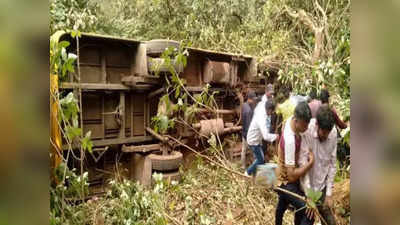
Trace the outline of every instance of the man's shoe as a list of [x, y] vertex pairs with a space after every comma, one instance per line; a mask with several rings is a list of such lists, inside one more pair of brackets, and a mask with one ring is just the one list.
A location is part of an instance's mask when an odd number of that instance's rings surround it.
[[246, 172], [248, 171], [245, 171], [244, 176], [248, 177], [252, 177]]

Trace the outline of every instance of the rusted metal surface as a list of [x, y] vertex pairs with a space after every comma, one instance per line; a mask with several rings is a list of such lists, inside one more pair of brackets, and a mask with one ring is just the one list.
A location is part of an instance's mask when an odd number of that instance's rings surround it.
[[83, 133], [86, 133], [85, 134], [89, 131], [91, 131], [91, 137], [92, 139], [96, 139], [103, 138], [104, 136], [104, 132], [102, 132], [102, 97], [101, 95], [97, 95], [90, 93], [91, 94], [86, 94], [82, 96], [82, 100], [83, 102], [87, 102], [87, 104], [83, 104], [83, 108], [82, 112], [83, 118]]
[[125, 137], [125, 94], [124, 92], [120, 92], [120, 101], [118, 109], [119, 109], [120, 113], [118, 114], [119, 116], [120, 123], [119, 138], [121, 138]]
[[132, 115], [133, 114], [132, 111], [133, 110], [132, 107], [133, 106], [132, 99], [133, 95], [131, 94], [127, 94], [125, 97], [125, 137], [129, 137], [133, 136], [132, 130], [133, 126]]
[[71, 89], [80, 87], [84, 90], [82, 91], [93, 90], [102, 90], [106, 91], [121, 90], [129, 91], [130, 90], [148, 90], [152, 88], [152, 85], [144, 84], [140, 85], [136, 85], [132, 87], [127, 86], [122, 84], [111, 84], [91, 83], [82, 83], [79, 85], [80, 84], [74, 83], [65, 82], [60, 85], [61, 90], [62, 89]]
[[242, 130], [242, 126], [233, 126], [235, 127], [224, 128], [223, 133], [224, 134], [232, 133], [234, 132], [238, 132]]
[[233, 73], [230, 73], [230, 67], [229, 63], [225, 62], [224, 62], [207, 61], [204, 67], [203, 79], [205, 83], [224, 84], [229, 84], [230, 82], [230, 75]]
[[208, 109], [204, 108], [198, 110], [199, 113], [210, 112], [214, 112], [218, 114], [235, 114], [237, 113], [236, 110], [221, 109], [213, 110]]
[[229, 128], [234, 126], [234, 124], [230, 122], [226, 122], [228, 123], [225, 123], [225, 127]]
[[132, 101], [133, 107], [132, 105], [133, 112], [132, 110], [133, 127], [132, 132], [133, 130], [133, 136], [141, 136], [146, 134], [145, 129], [144, 123], [145, 119], [145, 114], [144, 109], [146, 101], [145, 100], [145, 95], [143, 94], [135, 94], [131, 97], [133, 97]]
[[121, 82], [125, 85], [132, 87], [134, 87], [138, 85], [148, 85], [146, 84], [153, 85], [158, 84], [160, 83], [159, 78], [160, 77], [152, 76], [137, 76], [129, 75], [131, 76], [126, 76], [122, 77]]
[[[121, 138], [117, 138], [96, 140], [92, 140], [93, 144], [94, 147], [107, 146], [113, 145], [132, 144], [138, 144], [151, 141], [155, 141], [156, 140], [154, 137], [150, 136], [133, 136], [135, 137]], [[63, 150], [68, 150], [68, 148], [69, 146], [64, 144], [62, 147]], [[73, 144], [72, 147], [74, 148], [78, 148], [79, 146], [75, 144]]]
[[207, 136], [208, 136], [213, 133], [216, 134], [222, 134], [224, 130], [224, 123], [222, 119], [220, 117], [219, 119], [203, 120], [200, 121], [199, 124], [195, 124], [192, 126], [197, 127], [201, 128], [200, 129], [200, 134]]
[[242, 79], [243, 81], [248, 82], [259, 82], [260, 78], [260, 77], [257, 76], [257, 63], [255, 58], [250, 58], [252, 59], [246, 60], [244, 68], [248, 67], [247, 68], [247, 70], [245, 70], [244, 75]]
[[165, 92], [165, 88], [160, 88], [148, 94], [146, 98], [149, 99], [150, 99], [164, 92]]
[[148, 70], [146, 52], [146, 45], [145, 43], [141, 43], [137, 46], [136, 51], [133, 51], [133, 59], [131, 62], [131, 74], [140, 76], [149, 74]]
[[124, 152], [137, 152], [146, 153], [154, 151], [157, 151], [161, 149], [160, 144], [149, 144], [145, 145], [136, 145], [132, 146], [123, 145], [121, 149]]
[[[205, 135], [203, 136], [208, 136], [213, 133], [214, 134], [220, 135], [225, 134], [236, 132], [238, 132], [242, 130], [242, 126], [234, 126], [233, 123], [226, 123], [224, 124], [223, 120], [220, 118], [219, 119], [203, 120], [202, 120], [198, 123], [192, 124], [193, 128], [198, 129], [199, 129], [200, 134]], [[224, 127], [225, 124], [226, 127]]]
[[239, 73], [238, 75], [238, 62], [232, 61], [230, 64], [230, 68], [229, 85], [232, 87], [236, 87], [237, 85]]
[[103, 48], [105, 47], [101, 48], [101, 53], [100, 57], [101, 61], [101, 81], [102, 83], [106, 83], [107, 81], [107, 77], [106, 64], [106, 60], [105, 51], [107, 51]]
[[204, 82], [202, 82], [202, 72], [201, 74], [202, 68], [202, 64], [204, 59], [202, 60], [198, 55], [194, 54], [189, 54], [188, 58], [187, 59], [187, 65], [184, 69], [183, 73], [179, 75], [186, 80], [186, 86], [202, 87]]
[[[185, 88], [190, 92], [202, 92], [204, 88], [202, 87], [204, 86], [189, 86]], [[221, 88], [210, 88], [209, 91], [212, 92], [216, 91], [221, 92], [227, 91], [225, 89]]]

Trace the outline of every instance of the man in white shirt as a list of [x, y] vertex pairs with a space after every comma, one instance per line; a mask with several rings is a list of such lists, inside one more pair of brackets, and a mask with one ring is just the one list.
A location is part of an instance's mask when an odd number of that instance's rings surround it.
[[256, 174], [257, 165], [264, 164], [264, 155], [262, 145], [262, 141], [263, 139], [267, 141], [272, 142], [277, 139], [278, 135], [269, 133], [269, 129], [268, 125], [267, 125], [271, 115], [275, 108], [275, 104], [271, 101], [267, 101], [265, 104], [265, 114], [261, 111], [255, 111], [251, 122], [248, 130], [247, 139], [247, 143], [255, 156], [255, 160], [251, 166], [246, 170], [245, 175], [247, 176]]
[[[336, 162], [337, 140], [337, 131], [334, 127], [335, 121], [332, 111], [328, 106], [324, 105], [317, 110], [316, 117], [311, 120], [307, 131], [305, 132], [304, 137], [305, 143], [314, 155], [314, 163], [310, 170], [300, 179], [302, 188], [305, 193], [310, 189], [322, 192], [322, 196], [320, 200], [320, 204], [317, 204], [318, 210], [328, 225], [334, 225], [335, 221], [330, 209], [331, 209], [333, 205], [332, 195], [335, 173], [336, 175]], [[306, 164], [308, 156], [307, 152], [301, 152], [299, 159], [299, 164], [302, 165]], [[309, 218], [308, 219], [306, 224], [313, 224], [314, 220]], [[313, 217], [313, 213], [309, 210], [307, 211], [308, 217]]]
[[265, 91], [265, 95], [263, 95], [261, 101], [267, 102], [265, 101], [272, 99], [274, 94], [274, 88], [273, 84], [267, 84]]
[[267, 101], [268, 100], [272, 100], [273, 98], [274, 92], [274, 88], [273, 84], [269, 84], [266, 86], [265, 93], [262, 97], [260, 102], [257, 105], [255, 109], [255, 111], [262, 111], [265, 115], [265, 104]]
[[[256, 112], [264, 114], [265, 117], [266, 115], [265, 104], [266, 102], [271, 100], [272, 102], [274, 95], [274, 88], [273, 84], [267, 84], [266, 88], [265, 89], [265, 94], [263, 95], [262, 96], [261, 100], [256, 106], [254, 110], [254, 112]], [[269, 131], [273, 133], [275, 131], [271, 131], [271, 127], [274, 128], [273, 124], [270, 124], [276, 121], [276, 115], [274, 112], [273, 114], [268, 116], [267, 126], [269, 130]], [[267, 147], [268, 145], [266, 141], [262, 141], [262, 146], [263, 154], [267, 151]]]
[[[278, 186], [281, 188], [299, 195], [304, 195], [300, 187], [300, 177], [304, 176], [309, 169], [311, 168], [314, 162], [314, 155], [307, 148], [303, 135], [308, 128], [311, 117], [311, 111], [307, 103], [301, 102], [296, 105], [294, 111], [294, 115], [287, 119], [283, 128], [278, 147], [278, 169], [277, 173], [278, 177]], [[306, 211], [304, 202], [284, 192], [278, 191], [279, 198], [275, 214], [275, 225], [282, 225], [282, 221], [284, 214], [290, 204], [296, 208], [294, 220], [294, 225], [303, 225], [304, 222], [307, 222], [305, 216]], [[305, 155], [306, 164], [300, 165], [299, 159], [300, 155]], [[306, 151], [306, 154], [301, 153]]]

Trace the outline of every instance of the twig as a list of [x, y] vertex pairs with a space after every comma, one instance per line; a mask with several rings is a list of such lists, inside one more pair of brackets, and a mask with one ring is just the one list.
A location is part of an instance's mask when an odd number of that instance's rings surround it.
[[[227, 171], [240, 176], [248, 178], [244, 175], [238, 172], [228, 168], [218, 163], [206, 156], [198, 152], [192, 148], [183, 143], [176, 139], [170, 136], [169, 137], [170, 139], [185, 147], [201, 157], [204, 158], [213, 164]], [[301, 196], [297, 194], [281, 188], [279, 187], [275, 187], [274, 189], [278, 191], [280, 191], [290, 195], [304, 202], [306, 202], [305, 197]], [[254, 204], [248, 196], [246, 195], [247, 200], [249, 201], [254, 211], [257, 212], [256, 208], [255, 208]], [[327, 224], [326, 222], [319, 213], [318, 211], [317, 214], [325, 224]], [[257, 216], [259, 216], [258, 213]]]
[[218, 166], [230, 172], [243, 177], [248, 178], [248, 177], [241, 173], [228, 168], [224, 166], [217, 162], [216, 162], [207, 156], [202, 154], [185, 144], [173, 137], [169, 135], [167, 135], [170, 139], [176, 142], [186, 148], [203, 158], [207, 160], [213, 164]]
[[179, 223], [179, 222], [176, 218], [172, 217], [165, 212], [162, 213], [167, 217], [175, 224], [179, 225], [182, 223]]
[[[78, 85], [79, 97], [79, 107], [81, 130], [82, 128], [81, 135], [81, 139], [83, 139], [83, 125], [82, 106], [82, 96], [81, 83], [80, 64], [80, 59], [79, 42], [79, 38], [77, 34], [76, 38], [77, 46], [77, 59], [78, 77], [79, 77], [78, 81], [79, 87]], [[81, 178], [83, 181], [83, 166], [84, 154], [82, 144], [80, 146], [81, 159], [80, 160]], [[82, 197], [82, 202], [84, 202], [84, 182], [82, 182], [81, 187], [82, 194], [81, 199]]]
[[[303, 202], [307, 203], [306, 198], [297, 194], [281, 188], [279, 187], [275, 187], [274, 189], [278, 191], [280, 191], [290, 195], [298, 199], [303, 201]], [[319, 218], [324, 222], [324, 224], [328, 225], [327, 223], [324, 219], [320, 214], [318, 210], [319, 209], [314, 209], [314, 210]], [[303, 207], [307, 207], [307, 204], [306, 205]], [[297, 209], [300, 210], [302, 209]]]
[[[242, 194], [243, 195], [245, 196], [248, 202], [249, 202], [253, 209], [256, 214], [256, 215], [260, 221], [262, 221], [262, 217], [257, 213], [259, 212], [255, 207], [253, 202], [249, 197], [249, 196], [243, 193], [243, 188], [241, 188], [239, 189]], [[236, 183], [242, 187], [244, 187], [240, 184], [239, 183], [239, 182], [234, 179], [233, 179]]]
[[[176, 139], [175, 138], [168, 135], [169, 138], [174, 141], [186, 148], [203, 158], [204, 158], [213, 164], [234, 174], [238, 175], [242, 177], [249, 178], [243, 174], [226, 167], [217, 162], [216, 162], [207, 156], [202, 154], [190, 147]], [[305, 202], [306, 202], [305, 198], [297, 194], [281, 188], [280, 187], [276, 187], [273, 189], [284, 192]]]
[[295, 193], [289, 191], [285, 189], [283, 189], [279, 187], [277, 187], [273, 188], [277, 191], [280, 191], [290, 195], [298, 199], [304, 201], [302, 202], [306, 202], [306, 201], [305, 197], [299, 195]]

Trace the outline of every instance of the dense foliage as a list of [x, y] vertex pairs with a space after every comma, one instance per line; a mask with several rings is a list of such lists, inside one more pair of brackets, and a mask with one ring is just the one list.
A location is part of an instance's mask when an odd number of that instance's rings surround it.
[[350, 92], [349, 84], [350, 80], [350, 29], [349, 16], [350, 0], [340, 1], [320, 0], [316, 1], [262, 0], [231, 0], [221, 1], [191, 0], [134, 0], [130, 1], [122, 0], [109, 1], [101, 0], [50, 0], [50, 29], [51, 33], [61, 29], [68, 29], [107, 34], [143, 40], [166, 38], [177, 40], [185, 40], [191, 43], [193, 47], [198, 47], [244, 54], [259, 56], [261, 65], [277, 61], [280, 66], [279, 78], [281, 82], [292, 87], [296, 92], [306, 94], [312, 89], [320, 90], [325, 85], [335, 96], [334, 101], [339, 110], [345, 117], [349, 116]]

